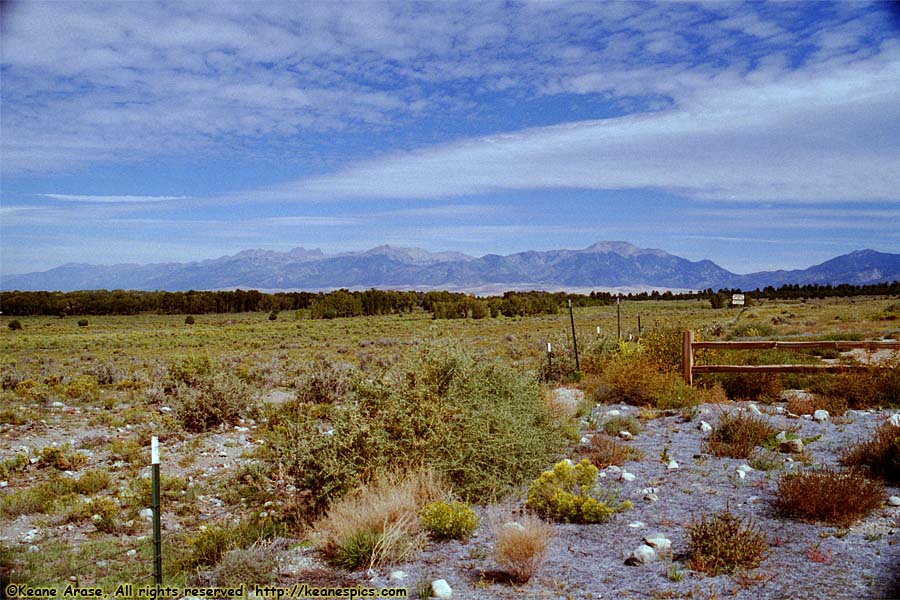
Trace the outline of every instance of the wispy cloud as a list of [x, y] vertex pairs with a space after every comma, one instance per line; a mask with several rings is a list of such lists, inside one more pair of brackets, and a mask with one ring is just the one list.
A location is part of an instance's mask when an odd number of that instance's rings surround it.
[[303, 180], [269, 191], [272, 197], [317, 198], [441, 198], [509, 190], [568, 188], [610, 189], [658, 187], [698, 199], [814, 201], [897, 200], [900, 187], [900, 155], [897, 151], [900, 125], [900, 45], [895, 44], [880, 55], [847, 64], [835, 64], [809, 72], [787, 74], [764, 82], [740, 81], [663, 111], [618, 118], [578, 122], [468, 140], [362, 163], [327, 176]]
[[191, 198], [188, 196], [147, 196], [125, 195], [83, 195], [61, 194], [43, 194], [44, 197], [56, 200], [70, 202], [103, 203], [135, 203], [158, 202], [177, 200], [185, 200]]

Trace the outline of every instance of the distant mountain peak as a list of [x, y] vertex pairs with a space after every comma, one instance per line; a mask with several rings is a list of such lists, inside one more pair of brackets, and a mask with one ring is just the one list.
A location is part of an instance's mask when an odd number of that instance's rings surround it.
[[745, 290], [787, 284], [869, 284], [900, 280], [900, 256], [866, 249], [853, 252], [801, 270], [765, 272], [740, 275], [727, 271], [710, 260], [692, 261], [656, 249], [643, 249], [623, 241], [601, 241], [581, 250], [526, 251], [506, 256], [491, 254], [476, 258], [456, 252], [431, 252], [423, 249], [381, 245], [366, 251], [330, 254], [298, 247], [286, 252], [258, 249], [246, 250], [233, 255], [196, 262], [177, 263], [98, 265], [70, 263], [45, 272], [5, 276], [0, 281], [0, 288], [7, 290], [56, 290], [123, 289], [146, 290], [207, 290], [249, 288], [265, 290], [324, 290], [341, 288], [364, 289], [368, 288], [467, 291], [529, 289], [580, 290], [641, 289], [704, 289], [739, 288]]
[[644, 249], [628, 242], [620, 241], [599, 241], [584, 250], [586, 252], [611, 253], [617, 254], [624, 257], [631, 257], [646, 254], [651, 254], [657, 256], [667, 256], [670, 254], [658, 249]]

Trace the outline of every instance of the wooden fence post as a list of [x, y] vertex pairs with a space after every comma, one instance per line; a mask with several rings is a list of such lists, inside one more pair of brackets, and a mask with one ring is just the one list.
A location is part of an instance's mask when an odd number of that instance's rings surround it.
[[693, 358], [692, 347], [694, 339], [694, 332], [691, 330], [685, 330], [683, 334], [682, 363], [684, 380], [687, 385], [692, 386], [693, 380]]

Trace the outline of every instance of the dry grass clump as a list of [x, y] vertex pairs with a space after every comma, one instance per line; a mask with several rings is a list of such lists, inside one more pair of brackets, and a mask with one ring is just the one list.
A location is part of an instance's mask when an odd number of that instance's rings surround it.
[[514, 582], [523, 583], [529, 581], [542, 565], [549, 545], [555, 533], [553, 526], [531, 514], [526, 514], [515, 521], [508, 521], [496, 528], [493, 555], [495, 561], [503, 572], [507, 573]]
[[841, 458], [841, 462], [846, 466], [867, 468], [873, 476], [880, 477], [891, 482], [900, 482], [900, 428], [893, 425], [889, 422], [885, 422], [876, 429], [869, 439], [860, 442], [845, 451]]
[[441, 498], [444, 494], [441, 484], [431, 470], [421, 470], [402, 478], [396, 475], [387, 475], [377, 478], [354, 493], [334, 503], [325, 515], [313, 524], [311, 538], [328, 563], [351, 570], [359, 568], [372, 568], [383, 564], [401, 561], [423, 546], [427, 537], [420, 524], [419, 513], [423, 506]]
[[756, 446], [768, 438], [775, 436], [778, 431], [765, 418], [740, 411], [722, 414], [713, 430], [703, 443], [704, 451], [720, 457], [747, 458]]
[[860, 469], [843, 469], [824, 468], [803, 472], [782, 474], [778, 479], [775, 506], [781, 514], [806, 520], [817, 521], [844, 526], [848, 526], [882, 504], [884, 497], [884, 490], [881, 483], [867, 479]]
[[636, 450], [630, 446], [621, 443], [608, 435], [597, 433], [592, 437], [590, 447], [586, 452], [585, 457], [595, 466], [600, 470], [612, 465], [619, 466], [623, 465], [626, 461], [634, 457]]
[[828, 411], [830, 415], [842, 415], [847, 411], [848, 407], [847, 401], [843, 398], [830, 395], [823, 396], [797, 395], [790, 395], [787, 402], [786, 409], [795, 415], [812, 414], [817, 410], [824, 410]]
[[740, 518], [727, 509], [714, 514], [708, 518], [704, 515], [699, 522], [693, 520], [688, 529], [688, 563], [691, 569], [704, 572], [714, 576], [723, 573], [732, 573], [736, 568], [750, 569], [758, 567], [768, 554], [768, 545], [764, 534], [750, 517]]

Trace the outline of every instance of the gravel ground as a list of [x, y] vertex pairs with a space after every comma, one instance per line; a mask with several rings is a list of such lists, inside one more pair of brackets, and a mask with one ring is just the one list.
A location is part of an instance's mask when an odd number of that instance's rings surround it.
[[[740, 479], [736, 469], [747, 461], [701, 454], [701, 440], [706, 435], [697, 428], [701, 419], [715, 425], [721, 411], [749, 410], [748, 403], [736, 403], [725, 406], [704, 405], [691, 423], [674, 414], [644, 422], [644, 430], [629, 443], [645, 452], [643, 460], [626, 462], [624, 468], [636, 476], [632, 482], [619, 481], [620, 497], [632, 500], [634, 509], [616, 514], [609, 522], [597, 525], [558, 525], [543, 567], [526, 585], [516, 586], [492, 577], [490, 520], [503, 506], [481, 509], [482, 525], [467, 542], [433, 542], [412, 562], [350, 577], [359, 584], [380, 587], [404, 585], [415, 598], [417, 581], [444, 578], [452, 588], [454, 599], [516, 598], [732, 598], [747, 599], [832, 598], [837, 599], [900, 598], [900, 508], [884, 506], [848, 529], [778, 518], [771, 506], [778, 474], [784, 469], [803, 467], [782, 454], [783, 467], [770, 471], [752, 471]], [[772, 552], [757, 570], [728, 576], [709, 577], [689, 570], [683, 561], [687, 540], [686, 527], [693, 519], [726, 508], [739, 515], [751, 516], [766, 534]], [[801, 438], [821, 437], [806, 447], [814, 465], [836, 465], [841, 450], [867, 434], [890, 414], [886, 411], [850, 411], [844, 417], [822, 423], [775, 414], [776, 407], [760, 406], [774, 425], [784, 428], [798, 427]], [[659, 532], [671, 540], [674, 555], [646, 565], [625, 566], [624, 557], [642, 543], [643, 536]], [[295, 550], [282, 564], [282, 582], [300, 582], [316, 562], [311, 550]], [[669, 471], [659, 458], [664, 446], [680, 468]], [[597, 410], [637, 415], [636, 407], [605, 406]], [[389, 581], [389, 572], [400, 569], [408, 575], [403, 581]], [[644, 500], [645, 488], [656, 488], [657, 501]], [[887, 487], [888, 495], [900, 495], [898, 487]], [[509, 499], [510, 507], [522, 505], [521, 499]], [[669, 575], [674, 571], [682, 575], [679, 581]], [[639, 521], [642, 527], [629, 527]]]

